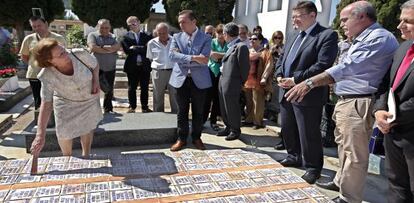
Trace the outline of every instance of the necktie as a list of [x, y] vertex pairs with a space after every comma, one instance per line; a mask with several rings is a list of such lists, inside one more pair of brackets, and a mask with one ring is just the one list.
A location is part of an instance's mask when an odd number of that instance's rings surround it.
[[306, 32], [302, 31], [298, 36], [296, 40], [292, 46], [286, 59], [284, 67], [284, 75], [285, 77], [289, 77], [291, 68], [291, 66], [295, 58], [301, 44], [303, 40], [306, 35]]
[[395, 92], [395, 90], [397, 86], [400, 82], [406, 72], [409, 68], [414, 57], [414, 45], [413, 45], [409, 48], [411, 49], [408, 49], [406, 54], [397, 72], [393, 85], [392, 84], [392, 88]]
[[[187, 46], [188, 52], [189, 55], [193, 55], [192, 46], [193, 45], [191, 37], [192, 37], [192, 33], [191, 35], [190, 33]], [[188, 76], [192, 75], [191, 74], [191, 68], [188, 68]]]
[[[137, 65], [140, 66], [142, 65], [142, 58], [140, 54], [138, 54], [137, 57]], [[137, 45], [139, 45], [139, 39], [138, 34], [134, 32], [134, 34]]]

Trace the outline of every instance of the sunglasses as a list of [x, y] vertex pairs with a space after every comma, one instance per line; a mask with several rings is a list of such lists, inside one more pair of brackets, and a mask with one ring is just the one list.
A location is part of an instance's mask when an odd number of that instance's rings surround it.
[[282, 37], [275, 37], [272, 39], [282, 39]]
[[250, 40], [258, 40], [258, 38], [250, 38]]

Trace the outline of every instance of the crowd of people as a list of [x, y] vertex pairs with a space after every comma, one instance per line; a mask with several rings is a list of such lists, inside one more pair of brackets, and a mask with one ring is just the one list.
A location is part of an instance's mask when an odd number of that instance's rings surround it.
[[[189, 134], [194, 147], [205, 150], [201, 137], [203, 126], [208, 120], [212, 129], [229, 141], [240, 138], [242, 124], [256, 129], [263, 128], [266, 102], [276, 103], [280, 109], [282, 142], [277, 147], [286, 148], [288, 155], [280, 163], [287, 167], [304, 167], [306, 171], [302, 178], [307, 182], [326, 189], [340, 191], [334, 202], [361, 202], [367, 173], [369, 153], [368, 146], [374, 123], [385, 135], [386, 170], [389, 183], [389, 202], [412, 202], [414, 197], [414, 123], [412, 119], [414, 92], [411, 85], [414, 75], [411, 63], [414, 57], [414, 0], [409, 0], [402, 5], [399, 26], [404, 41], [400, 46], [394, 35], [377, 23], [376, 11], [372, 4], [366, 1], [357, 1], [346, 6], [340, 13], [340, 22], [346, 38], [340, 41], [336, 32], [317, 23], [317, 9], [313, 1], [299, 1], [292, 11], [292, 23], [295, 31], [288, 36], [285, 45], [283, 32], [275, 31], [269, 40], [263, 37], [261, 26], [256, 26], [251, 34], [246, 25], [232, 23], [205, 26], [205, 31], [198, 27], [196, 16], [191, 10], [183, 10], [178, 15], [178, 21], [181, 31], [170, 37], [168, 23], [159, 23], [155, 29], [156, 38], [140, 30], [140, 20], [132, 15], [126, 21], [129, 31], [119, 42], [110, 31], [111, 27], [109, 19], [100, 19], [97, 24], [98, 31], [88, 34], [88, 44], [91, 54], [83, 50], [66, 51], [63, 37], [48, 30], [46, 20], [34, 16], [29, 20], [34, 32], [24, 39], [21, 50], [22, 59], [29, 64], [28, 76], [35, 101], [35, 108], [40, 110], [37, 135], [32, 145], [32, 153], [38, 155], [45, 144], [45, 129], [53, 108], [56, 122], [56, 132], [63, 155], [71, 155], [72, 138], [80, 137], [84, 156], [89, 154], [94, 130], [102, 117], [99, 101], [99, 88], [104, 92], [103, 112], [108, 113], [113, 112], [112, 104], [117, 51], [122, 47], [127, 56], [124, 66], [128, 79], [128, 89], [129, 113], [134, 113], [137, 107], [136, 92], [139, 83], [140, 89], [141, 112], [146, 113], [152, 112], [148, 105], [148, 87], [151, 78], [153, 86], [153, 109], [157, 112], [164, 112], [164, 92], [168, 89], [171, 112], [177, 114], [177, 141], [170, 147], [171, 152], [185, 148]], [[328, 102], [329, 84], [333, 84], [333, 91], [338, 97], [333, 116], [336, 123], [335, 140], [337, 144], [340, 168], [331, 182], [319, 182], [323, 165], [323, 151], [320, 127], [323, 106]], [[216, 123], [220, 117], [224, 123], [223, 129]], [[191, 103], [191, 126], [188, 121]], [[388, 102], [390, 97], [394, 98], [394, 104]], [[275, 93], [277, 100], [270, 100]]]

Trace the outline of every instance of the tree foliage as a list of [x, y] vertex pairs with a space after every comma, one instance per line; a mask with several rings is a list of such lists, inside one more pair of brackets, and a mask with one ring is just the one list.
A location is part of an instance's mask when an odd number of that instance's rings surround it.
[[142, 22], [149, 17], [150, 10], [154, 3], [158, 2], [159, 0], [98, 0], [72, 0], [72, 8], [74, 13], [78, 16], [80, 20], [92, 26], [96, 25], [98, 20], [104, 18], [110, 20], [112, 27], [121, 27], [126, 25], [126, 21], [127, 17], [132, 16], [137, 16], [140, 20]]
[[193, 10], [198, 20], [198, 25], [206, 25], [210, 24], [212, 25], [216, 25], [220, 23], [225, 23], [229, 22], [233, 20], [232, 13], [235, 4], [235, 0], [163, 0], [164, 7], [166, 11], [167, 21], [172, 25], [178, 27], [178, 21], [177, 23], [178, 13], [181, 11], [187, 9]]
[[64, 5], [62, 0], [27, 0], [23, 1], [9, 0], [0, 0], [0, 25], [5, 26], [9, 26], [14, 27], [17, 31], [19, 42], [23, 41], [24, 35], [24, 28], [28, 26], [28, 21], [32, 14], [32, 8], [41, 8], [43, 12], [45, 19], [49, 22], [53, 21], [56, 18], [63, 15], [64, 11]]
[[[399, 16], [401, 12], [400, 7], [406, 0], [367, 0], [372, 3], [377, 12], [377, 18], [379, 23], [385, 28], [394, 34], [398, 38], [400, 38], [400, 33], [397, 27], [399, 23]], [[333, 28], [339, 30], [340, 30], [340, 22], [339, 18], [340, 12], [343, 8], [351, 3], [358, 1], [359, 0], [341, 0], [337, 7], [336, 16], [333, 23]], [[342, 30], [341, 33], [343, 35]]]
[[86, 38], [84, 36], [84, 32], [80, 26], [79, 25], [75, 25], [71, 27], [67, 32], [66, 38], [67, 38], [68, 45], [72, 47], [85, 47], [87, 42]]

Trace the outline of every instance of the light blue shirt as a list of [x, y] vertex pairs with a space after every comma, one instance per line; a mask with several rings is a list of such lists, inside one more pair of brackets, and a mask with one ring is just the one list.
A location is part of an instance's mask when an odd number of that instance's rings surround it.
[[398, 43], [395, 37], [388, 31], [381, 27], [378, 23], [374, 23], [355, 38], [350, 48], [343, 58], [342, 62], [325, 71], [336, 81], [334, 90], [337, 95], [364, 94], [371, 94], [376, 93], [379, 86], [384, 76], [390, 67], [394, 53], [398, 47]]

